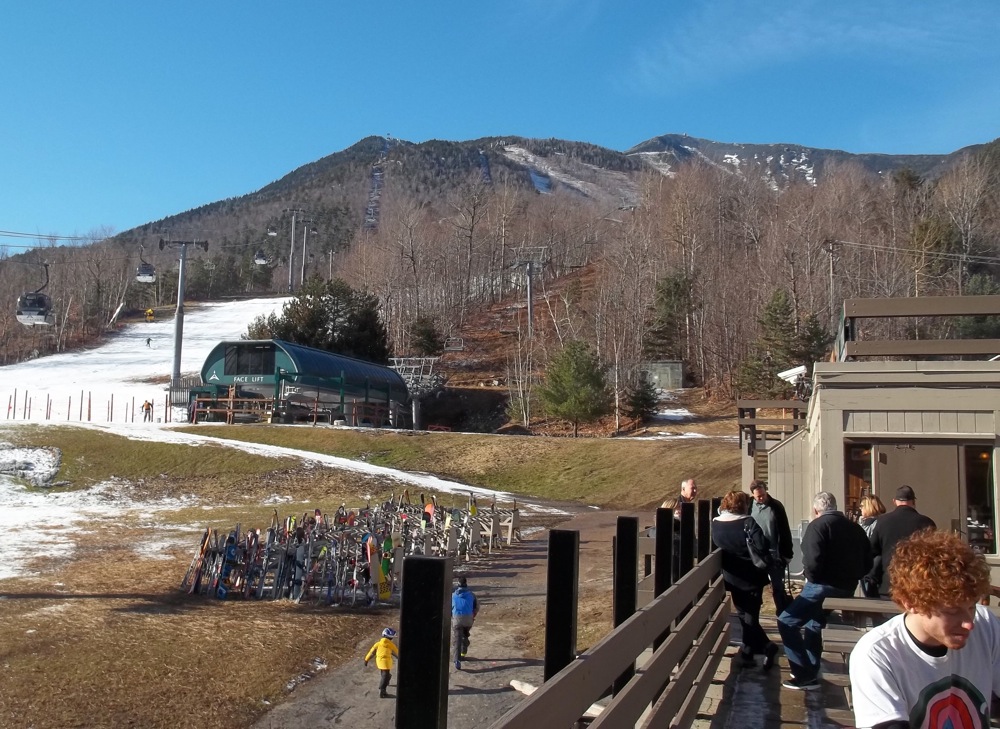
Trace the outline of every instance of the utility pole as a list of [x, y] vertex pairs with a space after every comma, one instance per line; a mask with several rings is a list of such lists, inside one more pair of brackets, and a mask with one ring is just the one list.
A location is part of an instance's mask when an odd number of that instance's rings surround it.
[[186, 253], [189, 245], [194, 245], [208, 251], [208, 241], [191, 241], [169, 240], [160, 239], [159, 246], [161, 251], [166, 247], [180, 248], [177, 303], [175, 318], [173, 365], [170, 383], [171, 401], [173, 405], [173, 393], [180, 388], [181, 378], [180, 374], [183, 332], [185, 282], [186, 264]]
[[824, 248], [828, 254], [829, 260], [829, 304], [831, 324], [831, 331], [836, 331], [838, 326], [838, 317], [835, 302], [834, 273], [834, 255], [838, 241], [831, 239], [827, 239], [824, 243]]

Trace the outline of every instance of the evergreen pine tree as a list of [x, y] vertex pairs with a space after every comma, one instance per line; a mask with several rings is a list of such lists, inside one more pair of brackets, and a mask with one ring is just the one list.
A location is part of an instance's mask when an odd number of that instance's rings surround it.
[[625, 399], [625, 413], [628, 417], [633, 418], [641, 422], [648, 422], [656, 412], [659, 402], [655, 385], [646, 377], [640, 377], [633, 385], [628, 388]]
[[[964, 317], [955, 317], [956, 337], [966, 339], [977, 339], [1000, 338], [1000, 317], [994, 316], [968, 316]], [[993, 295], [1000, 294], [1000, 285], [989, 273], [976, 273], [970, 277], [965, 290], [966, 295]]]
[[381, 320], [376, 298], [370, 294], [353, 290], [347, 283], [339, 279], [325, 281], [315, 278], [307, 282], [295, 298], [285, 304], [281, 316], [258, 317], [249, 325], [246, 339], [278, 339], [381, 364], [387, 364], [390, 352], [387, 331]]
[[444, 340], [433, 318], [422, 314], [411, 325], [409, 331], [411, 347], [414, 352], [421, 356], [428, 357], [440, 355], [444, 348]]
[[651, 314], [651, 322], [643, 344], [647, 356], [653, 359], [683, 359], [685, 344], [687, 318], [692, 308], [691, 289], [692, 284], [690, 276], [683, 272], [674, 272], [666, 276], [657, 283]]
[[574, 438], [578, 435], [579, 422], [592, 422], [610, 411], [611, 399], [604, 372], [597, 359], [583, 342], [571, 341], [551, 360], [545, 371], [545, 380], [538, 392], [549, 415], [572, 422]]
[[777, 373], [801, 364], [807, 367], [807, 377], [811, 375], [812, 363], [824, 359], [831, 337], [814, 313], [807, 315], [800, 323], [796, 321], [791, 300], [785, 289], [777, 289], [764, 309], [759, 320], [761, 336], [754, 346], [753, 354], [740, 364], [734, 377], [734, 386], [742, 394], [776, 398], [789, 396], [795, 389], [794, 385], [778, 378]]

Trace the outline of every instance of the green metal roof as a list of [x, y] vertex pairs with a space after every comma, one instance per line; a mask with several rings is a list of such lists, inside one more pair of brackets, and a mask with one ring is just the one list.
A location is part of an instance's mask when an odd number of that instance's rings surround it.
[[[408, 395], [407, 387], [402, 377], [394, 370], [384, 366], [339, 354], [281, 340], [238, 340], [219, 342], [208, 355], [202, 369], [202, 381], [208, 383], [217, 382], [224, 384], [232, 382], [266, 384], [274, 384], [280, 373], [282, 379], [308, 387], [317, 387], [329, 390], [343, 389], [350, 394], [358, 395], [379, 393], [386, 399], [402, 403], [406, 402]], [[230, 375], [220, 377], [219, 369], [224, 359], [227, 347], [238, 346], [258, 347], [262, 345], [273, 345], [275, 349], [275, 368], [285, 371], [265, 374], [258, 371], [253, 379], [235, 379]]]
[[394, 370], [377, 364], [281, 340], [273, 340], [275, 345], [286, 353], [295, 366], [296, 379], [306, 384], [322, 384], [325, 379], [343, 377], [344, 384], [355, 386], [363, 385], [366, 380], [371, 388], [384, 391], [389, 390], [402, 395], [402, 402], [407, 398], [407, 387], [401, 376]]

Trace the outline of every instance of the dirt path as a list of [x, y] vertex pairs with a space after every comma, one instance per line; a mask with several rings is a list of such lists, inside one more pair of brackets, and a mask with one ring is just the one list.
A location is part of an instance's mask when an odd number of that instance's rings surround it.
[[[525, 540], [501, 553], [457, 567], [456, 573], [466, 575], [481, 604], [480, 613], [472, 633], [470, 653], [461, 670], [450, 669], [448, 727], [475, 727], [483, 729], [524, 698], [509, 686], [513, 678], [539, 686], [543, 671], [540, 635], [544, 623], [547, 529], [526, 530]], [[395, 722], [396, 700], [377, 698], [378, 673], [373, 664], [365, 670], [361, 658], [378, 636], [366, 635], [357, 637], [356, 660], [323, 673], [295, 689], [294, 694], [255, 723], [253, 729], [280, 729], [305, 726], [352, 726], [393, 727]], [[580, 531], [580, 603], [607, 616], [606, 625], [595, 628], [601, 636], [610, 629], [611, 599], [611, 541], [619, 513], [559, 505], [571, 514], [556, 527]], [[389, 691], [391, 698], [397, 693], [395, 672]], [[652, 515], [640, 515], [649, 521]]]

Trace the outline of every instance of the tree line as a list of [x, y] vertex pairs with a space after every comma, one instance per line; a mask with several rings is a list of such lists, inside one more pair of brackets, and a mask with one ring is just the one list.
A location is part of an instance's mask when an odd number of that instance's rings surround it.
[[[738, 172], [694, 160], [667, 174], [641, 172], [635, 204], [593, 196], [536, 193], [510, 169], [497, 165], [491, 184], [484, 184], [477, 170], [445, 189], [412, 182], [403, 166], [386, 165], [378, 228], [366, 231], [356, 221], [363, 194], [311, 201], [321, 228], [306, 259], [287, 260], [290, 224], [277, 201], [222, 232], [208, 253], [189, 260], [188, 291], [191, 298], [284, 293], [291, 267], [296, 288], [312, 279], [341, 283], [373, 299], [386, 332], [389, 354], [428, 354], [490, 310], [506, 341], [503, 369], [515, 419], [527, 421], [539, 403], [546, 367], [571, 346], [592, 356], [607, 385], [609, 411], [622, 416], [641, 393], [643, 362], [682, 359], [691, 380], [719, 397], [781, 394], [773, 372], [825, 356], [845, 298], [1000, 293], [999, 143], [993, 142], [932, 181], [906, 171], [884, 178], [849, 163], [827, 170], [820, 184], [781, 184], [749, 165]], [[136, 244], [95, 232], [93, 246], [54, 246], [19, 257], [18, 266], [0, 265], [6, 300], [0, 312], [4, 362], [29, 356], [33, 350], [56, 351], [98, 334], [123, 299], [132, 309], [173, 303], [177, 274], [159, 258], [157, 284], [135, 284]], [[23, 272], [43, 258], [50, 263], [57, 326], [26, 330], [13, 321], [13, 300], [31, 278]], [[948, 320], [924, 324], [871, 320], [862, 336], [911, 337], [977, 335]], [[526, 297], [530, 277], [535, 317], [529, 328]], [[267, 253], [268, 265], [253, 262], [260, 250]]]

